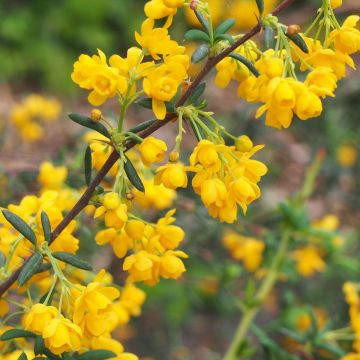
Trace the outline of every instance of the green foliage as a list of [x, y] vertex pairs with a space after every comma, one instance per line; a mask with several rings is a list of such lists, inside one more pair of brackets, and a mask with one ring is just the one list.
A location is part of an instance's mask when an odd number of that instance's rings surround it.
[[2, 19], [0, 26], [0, 40], [1, 44], [0, 53], [1, 80], [17, 85], [21, 85], [25, 82], [29, 81], [37, 87], [58, 93], [67, 93], [75, 90], [69, 75], [73, 64], [80, 53], [96, 53], [96, 47], [106, 49], [108, 53], [125, 50], [133, 37], [133, 33], [141, 21], [141, 17], [129, 17], [128, 13], [139, 13], [142, 9], [144, 3], [140, 1], [112, 0], [75, 0], [63, 0], [55, 3], [50, 1], [39, 0], [27, 1], [0, 1], [0, 14], [7, 14]]

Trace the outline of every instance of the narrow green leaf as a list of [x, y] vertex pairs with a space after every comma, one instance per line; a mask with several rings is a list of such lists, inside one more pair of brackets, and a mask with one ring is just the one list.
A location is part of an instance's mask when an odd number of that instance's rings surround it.
[[214, 32], [215, 38], [218, 34], [219, 35], [227, 33], [230, 28], [235, 25], [236, 22], [235, 19], [227, 19], [219, 25], [217, 27]]
[[23, 351], [18, 358], [18, 360], [28, 360], [27, 356]]
[[338, 346], [327, 343], [323, 343], [319, 345], [320, 348], [327, 351], [336, 356], [340, 358], [342, 358], [346, 353], [339, 347]]
[[187, 101], [187, 104], [194, 104], [200, 97], [204, 92], [206, 88], [206, 83], [204, 82], [200, 84], [199, 84], [193, 92], [192, 92]]
[[304, 342], [304, 338], [298, 333], [293, 331], [286, 328], [282, 328], [281, 327], [280, 332], [287, 337], [289, 337], [294, 340], [301, 344], [305, 343]]
[[221, 40], [225, 40], [229, 42], [229, 44], [233, 44], [234, 42], [234, 40], [232, 36], [228, 34], [220, 34], [215, 37], [215, 41]]
[[195, 14], [200, 23], [207, 32], [209, 34], [211, 33], [211, 29], [207, 20], [206, 20], [204, 16], [200, 11], [196, 10], [195, 9]]
[[129, 180], [133, 186], [137, 189], [142, 192], [145, 192], [145, 189], [143, 184], [135, 168], [127, 156], [124, 157], [126, 157], [126, 161], [124, 165], [124, 169]]
[[27, 239], [33, 243], [35, 246], [36, 244], [36, 236], [34, 232], [28, 224], [17, 215], [13, 213], [8, 210], [3, 210], [2, 212], [7, 221], [20, 233]]
[[268, 26], [266, 26], [264, 32], [264, 44], [266, 48], [267, 49], [274, 48], [275, 40], [275, 32], [273, 28]]
[[42, 263], [38, 268], [38, 270], [34, 273], [36, 274], [44, 272], [50, 270], [52, 267], [50, 263]]
[[4, 254], [2, 254], [4, 253], [0, 251], [0, 268], [4, 266], [6, 262], [6, 258]]
[[79, 360], [103, 360], [110, 359], [116, 357], [116, 354], [111, 351], [107, 350], [90, 350], [92, 351], [88, 351], [80, 355], [76, 356], [76, 359]]
[[98, 194], [97, 195], [104, 193], [105, 190], [104, 189], [102, 186], [97, 186], [94, 192], [94, 194]]
[[108, 131], [105, 126], [100, 123], [96, 122], [95, 122], [89, 117], [85, 116], [75, 113], [70, 113], [68, 116], [71, 120], [75, 122], [84, 127], [92, 129], [98, 132], [108, 138], [110, 138], [110, 135]]
[[208, 34], [201, 30], [196, 29], [193, 29], [189, 30], [185, 33], [184, 38], [189, 41], [202, 41], [208, 43], [210, 43], [210, 38]]
[[259, 76], [259, 72], [258, 71], [255, 67], [248, 59], [241, 55], [236, 53], [231, 53], [229, 56], [239, 61], [244, 65], [257, 77]]
[[156, 119], [152, 119], [147, 121], [146, 121], [128, 130], [130, 132], [137, 133], [144, 130], [153, 124], [157, 121]]
[[50, 221], [46, 212], [42, 211], [41, 214], [41, 221], [44, 234], [45, 239], [49, 244], [51, 240], [51, 228]]
[[191, 59], [192, 63], [197, 63], [201, 61], [207, 57], [209, 53], [209, 46], [204, 44], [202, 44], [196, 49], [192, 55]]
[[[51, 294], [47, 303], [48, 306], [50, 306], [52, 302], [54, 296], [56, 292], [54, 289]], [[47, 299], [48, 293], [48, 292], [46, 293], [40, 298], [39, 303], [44, 304], [46, 299]]]
[[39, 269], [42, 264], [43, 260], [43, 256], [39, 253], [35, 252], [24, 265], [20, 273], [18, 278], [18, 282], [19, 286], [21, 286], [33, 276]]
[[91, 183], [92, 167], [92, 154], [90, 146], [87, 146], [85, 153], [84, 160], [84, 170], [86, 185], [88, 185]]
[[149, 109], [152, 109], [152, 99], [150, 98], [142, 98], [135, 102], [136, 105]]
[[10, 329], [2, 334], [0, 338], [1, 341], [6, 341], [11, 340], [17, 338], [35, 338], [36, 336], [37, 335], [32, 332], [20, 329]]
[[36, 355], [40, 355], [44, 353], [44, 349], [45, 347], [44, 342], [41, 336], [36, 336], [34, 344], [34, 354]]
[[256, 0], [256, 3], [259, 11], [260, 17], [263, 13], [264, 11], [264, 0]]
[[166, 102], [165, 103], [166, 109], [168, 113], [175, 113], [175, 107], [173, 103], [173, 102], [168, 101]]
[[294, 34], [294, 35], [286, 33], [286, 36], [297, 46], [305, 53], [309, 53], [309, 51], [308, 47], [306, 43], [300, 34]]
[[64, 252], [55, 252], [51, 254], [53, 255], [52, 256], [57, 259], [73, 266], [81, 269], [90, 271], [92, 270], [92, 266], [87, 262], [83, 260], [78, 258], [77, 256], [70, 253]]

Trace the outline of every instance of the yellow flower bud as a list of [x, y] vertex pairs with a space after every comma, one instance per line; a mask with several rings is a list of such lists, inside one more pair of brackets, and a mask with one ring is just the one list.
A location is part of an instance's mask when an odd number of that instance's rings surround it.
[[170, 163], [166, 165], [161, 166], [157, 169], [157, 173], [154, 181], [156, 185], [162, 184], [166, 187], [170, 189], [176, 189], [180, 187], [186, 188], [188, 180], [187, 177], [186, 170], [185, 166], [181, 163]]
[[145, 227], [145, 223], [141, 221], [137, 220], [130, 220], [126, 223], [125, 228], [125, 230], [128, 236], [135, 240], [141, 240], [142, 236], [143, 238]]
[[150, 164], [155, 162], [159, 162], [163, 160], [165, 152], [167, 151], [167, 146], [165, 142], [152, 136], [145, 138], [139, 146], [139, 148], [141, 155], [142, 161], [146, 164]]
[[242, 135], [237, 138], [235, 142], [236, 149], [241, 152], [248, 152], [252, 149], [253, 145], [253, 143], [247, 135]]
[[174, 150], [175, 151], [172, 151], [169, 155], [169, 161], [173, 162], [177, 162], [179, 158], [179, 152]]
[[120, 198], [118, 194], [114, 192], [110, 192], [105, 195], [103, 199], [103, 203], [104, 207], [108, 210], [114, 210], [118, 208], [120, 204]]
[[331, 0], [330, 3], [332, 8], [334, 9], [339, 7], [342, 6], [342, 2], [344, 1], [341, 0]]
[[91, 112], [91, 119], [95, 122], [100, 122], [102, 118], [102, 114], [100, 110], [98, 109], [93, 109]]

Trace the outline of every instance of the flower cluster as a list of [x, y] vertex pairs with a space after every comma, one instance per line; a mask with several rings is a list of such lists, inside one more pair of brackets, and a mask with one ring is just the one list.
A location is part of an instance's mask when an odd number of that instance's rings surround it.
[[[129, 273], [129, 280], [137, 282], [145, 282], [146, 284], [153, 285], [159, 281], [160, 277], [176, 279], [185, 271], [185, 267], [181, 259], [188, 257], [185, 253], [176, 249], [183, 240], [185, 235], [183, 230], [179, 227], [173, 224], [175, 210], [168, 211], [164, 217], [159, 219], [155, 224], [146, 222], [127, 212], [127, 206], [122, 203], [118, 195], [112, 191], [103, 196], [102, 202], [102, 206], [97, 208], [94, 216], [99, 216], [100, 213], [104, 214], [105, 223], [107, 228], [98, 232], [96, 236], [96, 241], [98, 245], [102, 245], [110, 243], [116, 256], [120, 258], [124, 258], [123, 269]], [[130, 250], [132, 255], [127, 255]]]
[[11, 122], [14, 124], [23, 140], [29, 142], [33, 142], [42, 139], [45, 135], [43, 126], [42, 126], [41, 122], [53, 122], [57, 120], [61, 111], [61, 105], [57, 100], [43, 97], [43, 96], [33, 94], [28, 96], [20, 102], [14, 105], [11, 110], [10, 117]]
[[[249, 102], [262, 102], [256, 113], [257, 118], [266, 113], [265, 125], [281, 129], [289, 127], [295, 114], [301, 121], [320, 116], [323, 108], [321, 99], [329, 96], [333, 97], [338, 81], [345, 76], [346, 66], [354, 67], [354, 63], [350, 55], [359, 51], [360, 33], [356, 28], [359, 17], [354, 15], [347, 18], [342, 26], [338, 25], [331, 8], [325, 7], [318, 11], [324, 16], [328, 29], [325, 39], [321, 42], [318, 34], [313, 38], [295, 33], [300, 42], [292, 42], [292, 29], [279, 24], [276, 18], [268, 17], [262, 22], [266, 26], [273, 27], [277, 33], [277, 44], [275, 50], [271, 49], [261, 52], [255, 43], [249, 41], [239, 48], [235, 52], [252, 63], [258, 73], [251, 72], [244, 62], [236, 58], [226, 58], [217, 65], [218, 73], [216, 79], [216, 84], [221, 87], [226, 87], [232, 79], [239, 82], [238, 95]], [[295, 69], [297, 62], [300, 71], [306, 73], [304, 81], [298, 79]], [[315, 21], [310, 27], [306, 34], [316, 25]]]
[[[112, 55], [107, 63], [106, 55], [99, 49], [97, 55], [90, 56], [82, 54], [75, 63], [72, 75], [73, 81], [83, 88], [91, 91], [88, 98], [89, 102], [94, 106], [98, 106], [118, 94], [123, 98], [126, 107], [137, 98], [137, 81], [143, 79], [142, 89], [152, 101], [152, 108], [156, 117], [160, 120], [164, 119], [166, 114], [166, 103], [174, 98], [180, 86], [187, 77], [187, 72], [190, 62], [189, 58], [185, 53], [185, 47], [179, 45], [176, 41], [171, 39], [167, 29], [172, 23], [170, 16], [162, 28], [155, 28], [155, 20], [162, 14], [172, 15], [166, 9], [176, 12], [177, 2], [167, 1], [166, 4], [162, 1], [150, 1], [146, 6], [146, 12], [150, 16], [142, 24], [140, 33], [135, 32], [135, 37], [141, 48], [134, 47], [129, 49], [126, 58], [116, 55]], [[150, 55], [156, 61], [143, 61], [146, 55]]]
[[71, 293], [63, 293], [67, 311], [62, 310], [60, 302], [59, 308], [42, 303], [36, 303], [24, 313], [23, 322], [25, 329], [29, 330], [42, 337], [47, 348], [55, 355], [59, 355], [65, 352], [82, 351], [86, 349], [105, 349], [113, 351], [120, 359], [138, 359], [135, 355], [124, 353], [124, 349], [121, 343], [111, 337], [111, 333], [115, 328], [128, 322], [130, 317], [139, 315], [141, 305], [144, 300], [144, 293], [130, 284], [125, 286], [123, 293], [113, 286], [105, 286], [105, 271], [101, 271], [87, 286], [81, 286], [71, 287]]

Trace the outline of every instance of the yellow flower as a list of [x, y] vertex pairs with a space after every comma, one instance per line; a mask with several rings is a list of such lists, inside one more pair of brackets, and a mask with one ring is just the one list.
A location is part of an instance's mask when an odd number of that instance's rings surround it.
[[202, 183], [200, 193], [201, 199], [206, 207], [211, 207], [209, 206], [214, 205], [217, 207], [222, 207], [225, 203], [227, 199], [227, 189], [225, 183], [221, 180], [217, 178], [207, 179]]
[[176, 41], [170, 39], [167, 28], [172, 22], [168, 20], [162, 28], [154, 28], [155, 23], [153, 19], [147, 19], [142, 23], [141, 30], [141, 34], [135, 32], [135, 36], [136, 40], [141, 46], [144, 49], [156, 60], [160, 58], [158, 55], [165, 55], [177, 53], [179, 50], [179, 46]]
[[266, 50], [263, 54], [264, 56], [259, 59], [255, 64], [255, 66], [260, 73], [261, 75], [265, 75], [268, 79], [271, 79], [277, 77], [281, 77], [283, 72], [284, 66], [284, 60], [280, 57], [276, 56], [275, 51], [272, 49], [268, 49], [270, 50]]
[[[96, 170], [100, 170], [108, 158], [112, 151], [110, 147], [105, 144], [98, 143], [94, 142], [90, 143], [90, 147], [92, 151], [92, 165]], [[110, 170], [109, 173], [110, 176], [115, 176], [118, 172], [118, 166], [116, 162]]]
[[118, 69], [107, 65], [106, 56], [101, 50], [98, 50], [98, 55], [93, 55], [92, 57], [82, 54], [74, 64], [74, 69], [71, 76], [72, 80], [82, 88], [92, 90], [88, 97], [88, 101], [94, 106], [98, 106], [104, 103], [109, 98], [114, 97], [118, 90], [123, 95], [127, 89], [127, 81], [125, 77], [120, 75]]
[[190, 157], [190, 164], [193, 166], [199, 163], [203, 166], [210, 171], [218, 171], [221, 165], [218, 153], [218, 148], [215, 144], [208, 140], [201, 140], [198, 144], [194, 149]]
[[62, 186], [67, 177], [67, 168], [64, 166], [55, 167], [51, 162], [45, 161], [40, 166], [40, 171], [38, 176], [38, 180], [43, 188], [43, 189], [54, 190], [59, 190]]
[[142, 160], [144, 164], [148, 165], [155, 162], [159, 162], [163, 160], [165, 153], [167, 150], [167, 146], [165, 142], [152, 136], [149, 136], [143, 140], [139, 146], [139, 150], [141, 155]]
[[357, 151], [356, 147], [352, 144], [344, 144], [337, 148], [336, 153], [336, 159], [339, 164], [343, 167], [353, 167], [357, 160]]
[[337, 86], [337, 78], [332, 69], [327, 67], [322, 67], [320, 66], [311, 71], [306, 77], [305, 84], [308, 88], [311, 91], [315, 94], [322, 97], [331, 96], [335, 96], [334, 91]]
[[166, 187], [162, 184], [154, 184], [154, 178], [150, 179], [143, 179], [143, 183], [145, 188], [145, 192], [141, 192], [135, 189], [134, 192], [135, 197], [134, 202], [138, 204], [142, 209], [155, 208], [153, 209], [161, 210], [170, 207], [176, 197], [176, 192], [173, 190]]
[[261, 191], [260, 193], [260, 188], [254, 183], [250, 182], [246, 177], [242, 177], [230, 183], [230, 191], [236, 201], [240, 204], [249, 204], [255, 200], [256, 199], [260, 197]]
[[[230, 16], [234, 17], [236, 21], [236, 27], [242, 29], [248, 29], [256, 25], [260, 16], [257, 6], [255, 1], [251, 0], [236, 0], [232, 2], [231, 1], [231, 5], [227, 12], [229, 17]], [[277, 2], [277, 0], [264, 0], [264, 15], [268, 14], [273, 9]]]
[[165, 249], [174, 249], [179, 246], [179, 245], [183, 240], [185, 236], [185, 233], [182, 228], [171, 224], [176, 221], [173, 216], [176, 210], [174, 209], [166, 213], [165, 217], [159, 219], [156, 225], [156, 232], [159, 237], [159, 241]]
[[43, 331], [42, 336], [44, 340], [46, 347], [57, 356], [65, 352], [76, 351], [80, 350], [81, 346], [82, 332], [79, 326], [73, 323], [69, 320], [64, 318], [57, 318], [51, 320], [46, 326]]
[[249, 137], [245, 135], [241, 135], [236, 139], [235, 144], [236, 150], [242, 152], [249, 152], [253, 147], [253, 143]]
[[180, 251], [168, 251], [161, 257], [160, 262], [160, 273], [162, 277], [167, 279], [171, 278], [172, 279], [176, 279], [181, 276], [182, 273], [186, 271], [185, 267], [181, 259], [179, 258], [186, 258], [188, 257], [184, 252]]
[[72, 294], [75, 299], [74, 306], [73, 320], [75, 324], [79, 325], [85, 336], [100, 336], [110, 332], [117, 326], [117, 318], [116, 313], [113, 307], [113, 301], [120, 297], [120, 293], [115, 287], [105, 287], [99, 282], [95, 281], [90, 283], [79, 292], [76, 288]]
[[180, 62], [170, 61], [172, 62], [165, 63], [159, 66], [148, 74], [146, 78], [144, 78], [143, 87], [146, 94], [152, 98], [152, 108], [155, 115], [159, 120], [164, 120], [166, 113], [166, 109], [165, 102], [170, 101], [176, 94], [179, 86], [187, 76], [186, 69]]
[[144, 8], [145, 14], [148, 18], [155, 19], [160, 19], [166, 17], [175, 15], [177, 11], [177, 8], [183, 6], [184, 2], [184, 0], [151, 0], [146, 3]]
[[347, 17], [340, 29], [335, 29], [330, 33], [328, 41], [333, 43], [336, 49], [337, 50], [345, 54], [352, 54], [358, 52], [360, 49], [360, 31], [356, 27], [360, 17], [355, 15], [350, 15], [352, 16]]
[[6, 300], [5, 301], [2, 297], [0, 300], [0, 317], [4, 317], [9, 311], [10, 309], [9, 305]]
[[[143, 52], [140, 48], [132, 47], [128, 49], [126, 58], [122, 58], [121, 56], [117, 55], [113, 55], [109, 58], [109, 62], [111, 66], [119, 71], [119, 74], [129, 79], [137, 80], [144, 76], [154, 65], [153, 61], [149, 62], [142, 62], [144, 56]], [[133, 93], [135, 92], [136, 86], [134, 83]]]
[[122, 307], [132, 316], [139, 316], [141, 313], [141, 307], [145, 301], [146, 297], [146, 293], [142, 290], [138, 288], [131, 283], [126, 283], [126, 284], [121, 293], [120, 302]]
[[98, 350], [96, 349], [103, 350], [108, 350], [113, 352], [117, 355], [119, 356], [123, 353], [124, 349], [123, 345], [118, 341], [110, 337], [104, 336], [100, 336], [98, 337], [93, 337], [91, 340], [91, 349]]
[[314, 275], [316, 271], [321, 272], [325, 270], [326, 265], [321, 256], [320, 250], [312, 245], [308, 245], [294, 251], [292, 254], [292, 258], [296, 261], [296, 268], [299, 274], [305, 277], [310, 277]]
[[230, 253], [232, 257], [236, 260], [241, 260], [244, 264], [245, 269], [252, 272], [258, 269], [262, 262], [262, 255], [265, 248], [265, 244], [264, 242], [251, 237], [247, 237], [239, 234], [232, 231], [228, 231], [223, 238], [223, 243]]
[[97, 208], [95, 212], [94, 217], [95, 218], [105, 215], [105, 224], [109, 227], [121, 228], [128, 218], [127, 213], [127, 208], [126, 204], [122, 203], [120, 198], [118, 194], [113, 192], [108, 192], [110, 193], [105, 194], [103, 198], [103, 205]]
[[145, 226], [146, 226], [145, 223], [139, 220], [130, 220], [126, 223], [125, 228], [125, 230], [128, 236], [135, 240], [142, 240], [140, 239], [144, 236]]
[[142, 250], [137, 253], [126, 257], [122, 268], [130, 274], [129, 280], [137, 282], [144, 281], [150, 284], [153, 284], [157, 282], [159, 277], [158, 271], [159, 263], [159, 257], [155, 255], [149, 253], [146, 251]]
[[334, 9], [339, 7], [342, 6], [342, 2], [344, 1], [340, 0], [330, 0], [331, 6]]
[[169, 163], [158, 168], [157, 167], [154, 183], [157, 185], [162, 184], [166, 187], [170, 189], [176, 189], [180, 187], [185, 188], [187, 187], [188, 179], [187, 180], [186, 168], [183, 163], [177, 162], [175, 163]]
[[40, 303], [33, 305], [29, 312], [25, 314], [24, 321], [24, 325], [25, 329], [32, 331], [38, 335], [41, 335], [44, 329], [50, 321], [58, 316], [58, 311], [55, 307], [51, 306], [47, 306], [43, 304]]
[[266, 88], [263, 98], [265, 104], [259, 107], [256, 113], [256, 117], [258, 118], [266, 111], [267, 111], [265, 123], [266, 125], [277, 128], [286, 128], [290, 126], [294, 113], [302, 120], [306, 120], [320, 115], [322, 111], [322, 103], [318, 96], [307, 88], [304, 84], [291, 78], [281, 78], [277, 77], [272, 79], [271, 79]]

